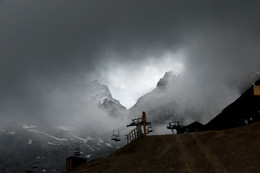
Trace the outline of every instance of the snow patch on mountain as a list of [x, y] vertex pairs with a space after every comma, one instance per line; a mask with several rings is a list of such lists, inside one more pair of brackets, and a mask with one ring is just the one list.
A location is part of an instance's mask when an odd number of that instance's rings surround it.
[[56, 146], [61, 145], [61, 144], [55, 141], [50, 142], [49, 140], [48, 143], [48, 144], [54, 146]]
[[34, 129], [38, 127], [34, 125], [28, 125], [24, 124], [23, 123], [22, 128], [27, 129]]
[[63, 138], [59, 138], [51, 135], [44, 132], [39, 133], [42, 134], [56, 140], [61, 141], [69, 141], [67, 139]]
[[58, 130], [69, 131], [76, 129], [75, 128], [67, 126], [57, 126], [57, 128]]
[[113, 148], [113, 146], [109, 143], [105, 143], [105, 145], [111, 148]]
[[89, 154], [84, 157], [89, 158], [91, 157], [91, 154]]
[[16, 131], [10, 131], [6, 133], [10, 135], [15, 135], [16, 133]]
[[27, 143], [30, 145], [32, 144], [32, 140], [30, 138]]
[[94, 151], [96, 150], [89, 145], [87, 145], [85, 146], [89, 148], [93, 151]]
[[105, 142], [101, 139], [99, 137], [97, 142], [99, 143], [103, 143]]
[[92, 140], [94, 139], [88, 136], [86, 137], [88, 138], [83, 138], [75, 135], [71, 135], [75, 138], [78, 139], [84, 143], [88, 143], [87, 142]]

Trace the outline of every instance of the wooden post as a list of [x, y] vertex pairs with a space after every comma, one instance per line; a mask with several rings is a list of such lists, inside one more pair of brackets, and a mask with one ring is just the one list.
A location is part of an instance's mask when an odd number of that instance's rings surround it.
[[130, 135], [126, 135], [127, 143], [128, 145], [129, 141], [129, 137], [128, 136]]
[[144, 136], [146, 136], [146, 114], [147, 113], [143, 112], [142, 117], [143, 126]]
[[135, 128], [137, 128], [137, 136], [139, 139], [140, 135], [140, 125], [139, 125]]
[[138, 137], [141, 137], [142, 135], [141, 126], [139, 124], [138, 129]]
[[131, 130], [130, 135], [131, 139], [130, 142], [132, 142], [133, 141], [132, 132]]
[[134, 131], [134, 138], [137, 139], [136, 130], [135, 128]]
[[69, 160], [67, 158], [66, 163], [67, 161], [66, 166], [66, 172], [69, 172]]
[[70, 159], [70, 172], [72, 169], [72, 159]]

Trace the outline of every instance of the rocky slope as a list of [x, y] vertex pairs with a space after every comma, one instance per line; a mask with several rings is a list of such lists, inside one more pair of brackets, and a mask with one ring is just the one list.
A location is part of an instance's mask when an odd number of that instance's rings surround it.
[[92, 100], [98, 104], [99, 108], [100, 108], [111, 116], [116, 118], [128, 116], [128, 111], [125, 107], [121, 105], [119, 101], [113, 98], [108, 87], [106, 85], [102, 84], [97, 81], [93, 81], [88, 87], [90, 90], [90, 96]]

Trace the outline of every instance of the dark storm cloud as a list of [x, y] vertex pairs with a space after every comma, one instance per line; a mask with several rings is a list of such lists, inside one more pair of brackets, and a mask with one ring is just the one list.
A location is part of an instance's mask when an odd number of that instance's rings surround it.
[[[174, 52], [184, 48], [187, 54], [185, 62], [185, 72], [186, 84], [196, 85], [197, 90], [206, 84], [207, 88], [212, 88], [214, 82], [220, 86], [235, 78], [240, 79], [251, 72], [259, 70], [260, 64], [259, 52], [260, 40], [260, 1], [144, 1], [111, 1], [91, 0], [89, 1], [1, 1], [0, 6], [0, 98], [1, 116], [24, 115], [30, 116], [45, 116], [50, 105], [50, 99], [49, 94], [58, 90], [62, 93], [70, 93], [87, 78], [100, 75], [100, 70], [109, 69], [106, 62], [115, 62], [122, 64], [143, 62], [150, 57], [159, 57], [167, 51]], [[222, 89], [213, 94], [208, 96], [216, 96]]]

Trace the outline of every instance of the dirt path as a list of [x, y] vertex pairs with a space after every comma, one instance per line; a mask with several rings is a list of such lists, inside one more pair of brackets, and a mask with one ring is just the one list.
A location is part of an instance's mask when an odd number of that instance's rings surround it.
[[[86, 171], [87, 172], [120, 172], [121, 168], [126, 168], [123, 172], [128, 172], [147, 173], [145, 172], [154, 173], [198, 173], [203, 173], [209, 171], [219, 173], [228, 173], [228, 172], [211, 150], [206, 146], [200, 142], [200, 140], [196, 137], [190, 134], [185, 134], [181, 135], [174, 135], [162, 137], [160, 136], [148, 137], [132, 145], [135, 147], [126, 148], [125, 151], [121, 151], [122, 155], [114, 157], [108, 158], [106, 162], [102, 160], [97, 160], [91, 163]], [[91, 170], [93, 166], [94, 170]]]
[[182, 137], [182, 140], [179, 135], [175, 135], [176, 141], [180, 150], [180, 155], [175, 159], [180, 159], [182, 163], [179, 165], [181, 165], [180, 172], [187, 172], [194, 173], [194, 172], [196, 169], [195, 165], [195, 161], [194, 157], [190, 154], [188, 149], [187, 149], [185, 144]]
[[197, 136], [191, 134], [191, 136], [196, 142], [202, 153], [206, 158], [207, 160], [210, 164], [212, 168], [212, 170], [213, 170], [217, 173], [228, 173], [228, 172], [224, 166], [219, 160], [217, 156], [212, 152], [210, 148], [209, 148], [205, 145], [201, 143], [201, 142], [198, 138]]

